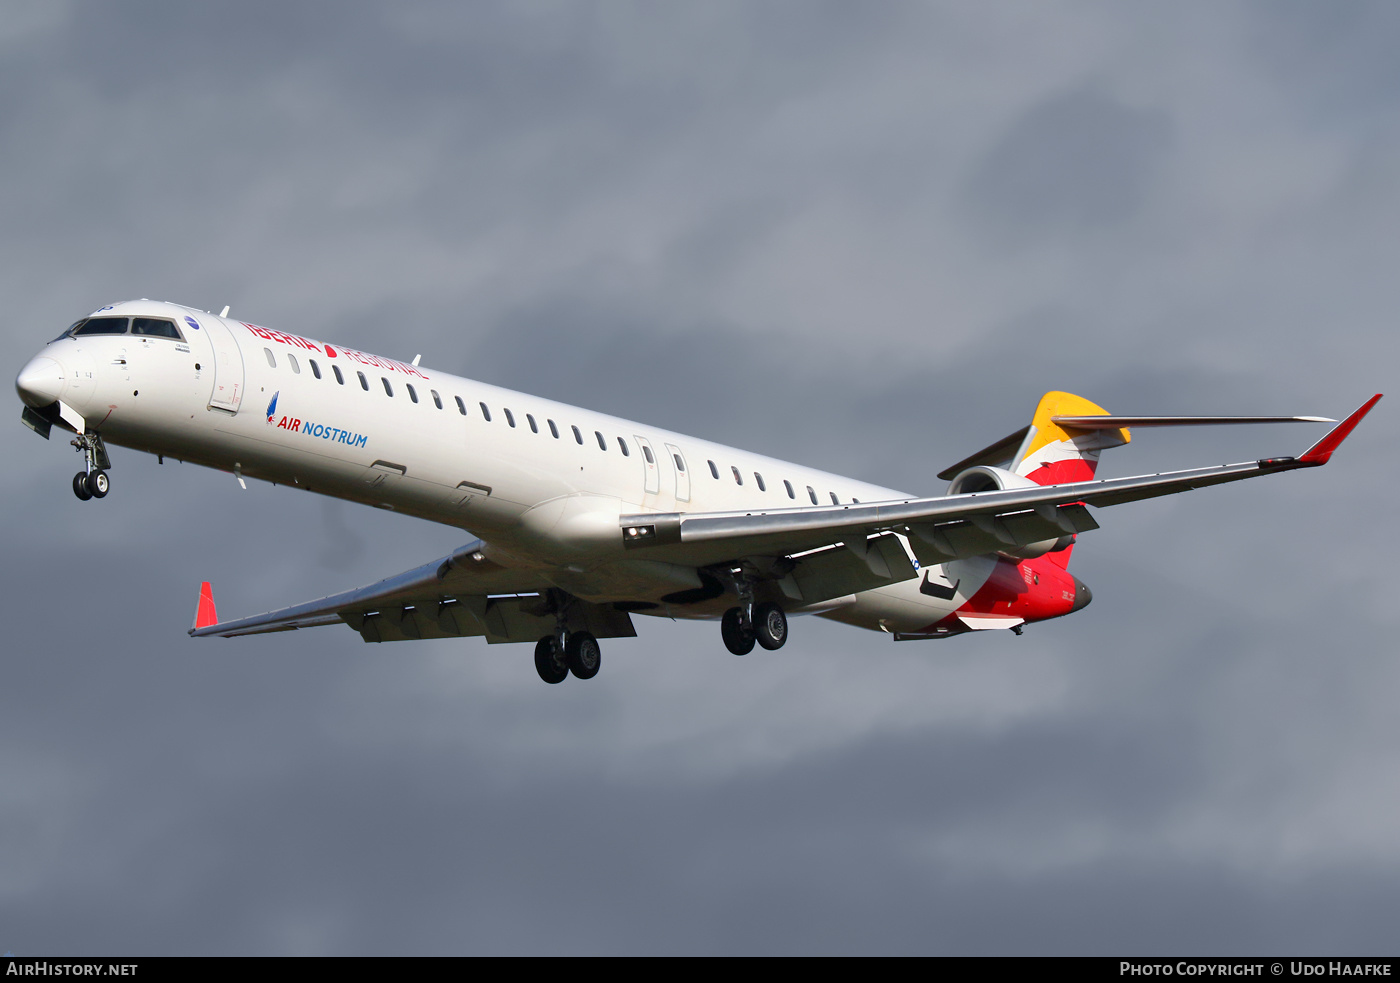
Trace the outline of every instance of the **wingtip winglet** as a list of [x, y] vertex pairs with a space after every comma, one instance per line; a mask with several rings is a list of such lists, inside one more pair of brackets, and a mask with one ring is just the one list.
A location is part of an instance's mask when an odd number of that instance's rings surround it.
[[1383, 394], [1377, 393], [1306, 451], [1299, 459], [1300, 463], [1307, 465], [1318, 466], [1326, 464], [1336, 449], [1382, 397]]
[[202, 582], [195, 619], [191, 632], [218, 624], [218, 619], [210, 582]]

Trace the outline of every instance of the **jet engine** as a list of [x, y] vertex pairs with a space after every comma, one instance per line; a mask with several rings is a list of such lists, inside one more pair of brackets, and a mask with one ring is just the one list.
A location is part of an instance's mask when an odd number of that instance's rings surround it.
[[[996, 517], [975, 518], [969, 522], [996, 552], [1023, 559], [1031, 559], [1068, 546], [1074, 539], [1073, 534], [1062, 534], [1044, 538], [1045, 533], [1062, 531], [1033, 511]], [[1001, 468], [986, 466], [975, 466], [958, 473], [950, 483], [947, 494], [956, 495], [1012, 489], [1028, 489], [1042, 487], [1029, 479]]]

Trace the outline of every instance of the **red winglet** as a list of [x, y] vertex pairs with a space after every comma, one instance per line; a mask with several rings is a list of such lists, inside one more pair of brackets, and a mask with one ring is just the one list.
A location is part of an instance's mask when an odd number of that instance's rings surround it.
[[210, 582], [202, 582], [195, 620], [193, 625], [194, 629], [198, 629], [216, 625], [218, 621], [215, 604], [212, 594]]
[[1298, 460], [1305, 464], [1318, 466], [1326, 464], [1335, 450], [1362, 419], [1382, 397], [1382, 394], [1376, 394], [1304, 453]]

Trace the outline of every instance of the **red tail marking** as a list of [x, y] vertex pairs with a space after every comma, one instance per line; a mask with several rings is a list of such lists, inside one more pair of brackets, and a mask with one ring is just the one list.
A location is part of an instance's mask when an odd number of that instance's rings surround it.
[[1028, 473], [1024, 476], [1037, 484], [1044, 486], [1093, 480], [1098, 460], [1090, 459], [1071, 458], [1046, 463]]
[[1299, 459], [1303, 463], [1320, 466], [1326, 464], [1335, 450], [1376, 403], [1382, 398], [1382, 394], [1376, 394], [1304, 453]]
[[219, 622], [212, 593], [210, 582], [202, 582], [194, 626], [195, 630], [215, 625]]

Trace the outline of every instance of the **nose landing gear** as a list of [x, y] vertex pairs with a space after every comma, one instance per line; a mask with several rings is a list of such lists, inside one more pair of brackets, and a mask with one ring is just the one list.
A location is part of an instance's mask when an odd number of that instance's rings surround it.
[[84, 454], [86, 468], [74, 476], [72, 485], [75, 496], [81, 500], [86, 501], [92, 498], [104, 498], [110, 490], [110, 479], [106, 472], [111, 463], [100, 434], [84, 434], [79, 435], [70, 443]]

